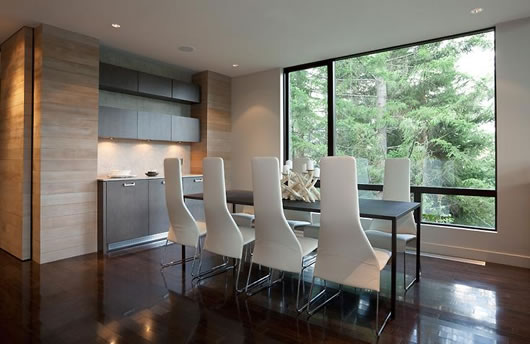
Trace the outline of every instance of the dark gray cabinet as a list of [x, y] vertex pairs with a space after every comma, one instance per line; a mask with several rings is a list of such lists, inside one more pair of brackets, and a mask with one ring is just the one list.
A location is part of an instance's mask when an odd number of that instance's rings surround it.
[[138, 115], [136, 111], [103, 106], [99, 107], [98, 135], [101, 137], [123, 138], [130, 139], [138, 139]]
[[100, 69], [99, 88], [105, 90], [158, 99], [189, 104], [196, 104], [200, 103], [200, 87], [192, 83], [176, 80], [162, 76], [154, 75], [129, 69], [104, 63], [100, 63]]
[[104, 63], [100, 63], [100, 88], [110, 90], [120, 90], [134, 92], [138, 92], [138, 72], [136, 71], [125, 68]]
[[[190, 177], [183, 177], [183, 190], [184, 194], [203, 193], [203, 176]], [[205, 221], [204, 205], [202, 200], [192, 200], [188, 199], [184, 201], [186, 205], [193, 216], [197, 221]]]
[[169, 228], [169, 220], [166, 202], [165, 191], [165, 181], [161, 179], [154, 180], [149, 180], [149, 235], [167, 232]]
[[175, 117], [170, 115], [146, 112], [138, 112], [138, 139], [144, 139], [166, 141], [171, 141], [172, 133], [172, 117]]
[[114, 243], [132, 239], [148, 235], [149, 216], [148, 209], [148, 181], [144, 180], [133, 180], [129, 181], [122, 181], [110, 182], [107, 184], [106, 207], [106, 229], [107, 227], [106, 239], [107, 243]]
[[200, 88], [198, 85], [192, 84], [177, 80], [172, 80], [172, 98], [187, 102], [194, 103], [200, 103]]
[[[165, 195], [165, 180], [160, 178], [153, 179], [123, 180], [102, 180], [98, 182], [98, 250], [105, 252], [159, 240], [166, 238], [165, 234], [169, 228], [169, 219]], [[183, 190], [185, 194], [203, 193], [203, 176], [183, 177]], [[205, 220], [203, 202], [199, 200], [185, 200], [186, 205], [195, 219], [200, 222]]]
[[200, 124], [199, 120], [195, 118], [175, 116], [172, 116], [171, 123], [171, 140], [177, 142], [200, 142]]
[[172, 94], [172, 81], [171, 79], [155, 75], [139, 72], [138, 92], [142, 93], [162, 97], [171, 98]]

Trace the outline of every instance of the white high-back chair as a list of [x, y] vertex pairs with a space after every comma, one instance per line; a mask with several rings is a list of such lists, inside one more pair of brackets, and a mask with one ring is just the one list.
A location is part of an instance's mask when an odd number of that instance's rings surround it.
[[[182, 264], [191, 260], [195, 261], [199, 249], [200, 251], [200, 239], [206, 235], [206, 224], [203, 222], [197, 222], [186, 207], [183, 196], [182, 177], [181, 163], [179, 158], [166, 158], [164, 162], [165, 188], [166, 202], [170, 224], [162, 258], [161, 264], [163, 268], [173, 265]], [[187, 259], [165, 263], [164, 262], [166, 248], [169, 242], [191, 247], [195, 248], [195, 252], [194, 256]]]
[[[239, 265], [236, 283], [236, 290], [243, 291], [238, 285], [242, 264], [244, 249], [248, 244], [254, 242], [254, 229], [247, 227], [238, 227], [231, 215], [227, 206], [223, 158], [209, 157], [203, 160], [204, 198], [204, 203], [206, 222], [209, 229], [205, 241], [204, 250], [220, 255], [227, 258], [233, 258], [239, 261]], [[197, 278], [201, 279], [209, 277], [218, 272], [222, 267], [224, 272], [236, 266], [229, 266], [227, 261], [223, 264], [213, 268], [205, 272], [201, 272], [202, 260], [202, 249]]]
[[[298, 283], [296, 307], [299, 312], [305, 308], [306, 304], [300, 307], [300, 287], [303, 280], [303, 271], [314, 263], [314, 258], [308, 256], [318, 247], [318, 240], [310, 238], [297, 237], [287, 223], [283, 210], [278, 159], [274, 157], [261, 157], [252, 159], [252, 173], [254, 197], [255, 222], [256, 238], [247, 283], [247, 294], [251, 295], [255, 292], [249, 292], [252, 264], [259, 264], [268, 268], [298, 274]], [[270, 282], [265, 288], [269, 288], [275, 283], [282, 280], [280, 279], [274, 282]]]
[[[410, 160], [407, 158], [394, 158], [385, 160], [383, 195], [383, 200], [410, 202]], [[407, 245], [415, 243], [416, 239], [416, 225], [412, 211], [397, 221], [397, 252], [403, 253], [404, 259], [404, 288], [406, 292], [413, 283], [407, 286], [406, 279], [406, 249]], [[374, 219], [366, 233], [366, 234], [372, 245], [372, 246], [389, 250], [391, 249], [392, 230], [390, 221]]]
[[[336, 283], [341, 286], [338, 292], [315, 308], [311, 310], [311, 305], [324, 293], [325, 289], [312, 299], [308, 307], [308, 311], [311, 315], [341, 293], [343, 285], [359, 288], [370, 289], [377, 292], [377, 300], [379, 300], [380, 282], [380, 271], [384, 268], [391, 256], [389, 251], [372, 248], [362, 228], [360, 220], [356, 168], [355, 159], [351, 157], [326, 157], [321, 160], [321, 212], [319, 242], [319, 247], [310, 294], [311, 296], [315, 278]], [[376, 318], [376, 332], [378, 332]]]

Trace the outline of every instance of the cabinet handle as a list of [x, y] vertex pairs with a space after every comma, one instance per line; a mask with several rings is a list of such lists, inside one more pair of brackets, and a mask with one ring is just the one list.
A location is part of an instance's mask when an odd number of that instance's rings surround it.
[[135, 182], [131, 182], [133, 183], [123, 183], [123, 187], [134, 187], [136, 185]]
[[200, 179], [195, 179], [193, 180], [196, 184], [197, 183], [203, 182], [203, 178], [198, 178]]
[[164, 185], [167, 183], [163, 180], [162, 182], [161, 180], [161, 184]]

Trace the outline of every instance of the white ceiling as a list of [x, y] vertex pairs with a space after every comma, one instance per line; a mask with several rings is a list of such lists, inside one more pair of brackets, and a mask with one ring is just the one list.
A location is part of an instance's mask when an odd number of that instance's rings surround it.
[[[0, 0], [0, 43], [22, 25], [34, 26], [41, 22], [99, 38], [102, 44], [198, 71], [210, 70], [233, 76], [242, 75], [278, 67], [282, 67], [433, 38], [489, 27], [502, 22], [530, 16], [530, 0], [159, 0]], [[181, 53], [177, 47], [189, 44], [197, 49], [192, 53]], [[471, 15], [470, 10], [476, 7], [485, 8], [481, 14]], [[111, 23], [121, 23], [121, 29], [112, 29]], [[232, 68], [233, 63], [240, 64], [239, 68]]]

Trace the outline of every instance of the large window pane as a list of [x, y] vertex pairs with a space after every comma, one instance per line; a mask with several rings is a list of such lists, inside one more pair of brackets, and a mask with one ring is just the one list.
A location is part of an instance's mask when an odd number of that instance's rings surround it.
[[[494, 31], [479, 34], [340, 60], [335, 63], [336, 101], [336, 155], [353, 155], [358, 159], [359, 182], [364, 183], [383, 183], [384, 158], [407, 157], [411, 158], [411, 185], [495, 189]], [[495, 209], [488, 206], [491, 215], [480, 221], [479, 216], [473, 216], [484, 203], [494, 204], [494, 200], [475, 197], [465, 198], [440, 196], [443, 200], [444, 209], [449, 209], [434, 221], [490, 227], [494, 226]]]
[[495, 198], [489, 197], [465, 196], [442, 195], [424, 194], [422, 198], [422, 221], [429, 222], [480, 227], [491, 229], [495, 228]]
[[291, 159], [302, 157], [307, 157], [315, 160], [317, 164], [321, 158], [327, 155], [328, 147], [328, 124], [327, 67], [323, 66], [289, 73], [289, 129], [290, 133], [289, 138], [289, 154]]

